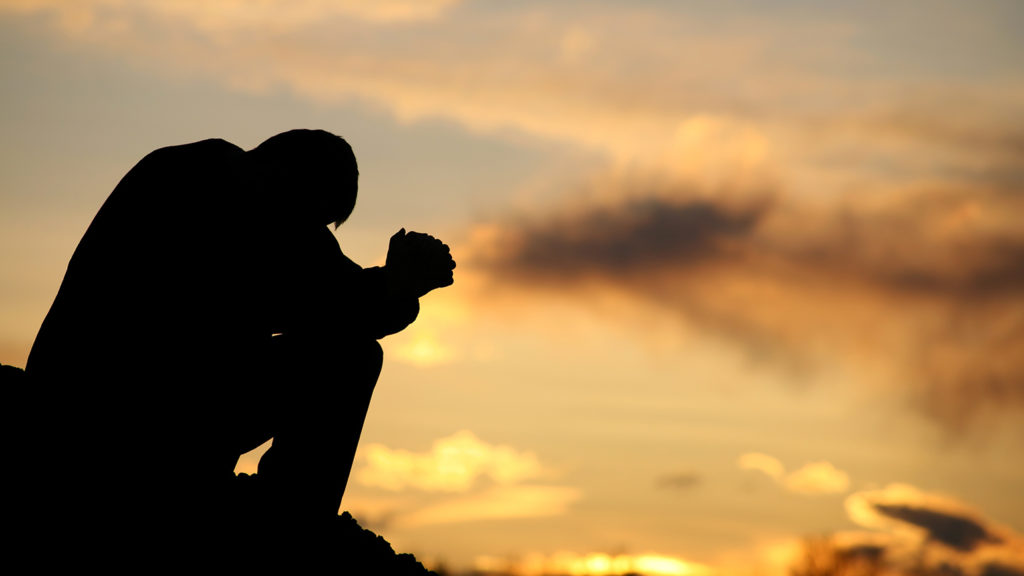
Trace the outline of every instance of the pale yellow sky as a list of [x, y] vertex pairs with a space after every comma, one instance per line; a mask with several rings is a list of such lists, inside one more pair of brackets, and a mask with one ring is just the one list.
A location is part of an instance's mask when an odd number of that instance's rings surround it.
[[[267, 1], [0, 0], [3, 153], [0, 158], [0, 363], [22, 365], [75, 245], [104, 198], [132, 164], [157, 147], [219, 136], [249, 149], [270, 135], [295, 127], [325, 128], [349, 138], [360, 161], [361, 195], [356, 212], [337, 234], [345, 252], [365, 265], [381, 263], [389, 235], [401, 227], [435, 233], [449, 242], [459, 263], [454, 287], [426, 296], [417, 324], [383, 342], [386, 358], [343, 507], [404, 551], [453, 567], [512, 572], [693, 574], [783, 571], [807, 535], [830, 535], [839, 546], [876, 545], [897, 570], [914, 558], [953, 564], [972, 576], [1001, 565], [1024, 574], [1024, 464], [1024, 296], [1024, 69], [1024, 7], [1014, 2], [733, 2]], [[991, 538], [955, 540], [935, 527], [945, 518]], [[238, 234], [260, 234], [239, 221]]]

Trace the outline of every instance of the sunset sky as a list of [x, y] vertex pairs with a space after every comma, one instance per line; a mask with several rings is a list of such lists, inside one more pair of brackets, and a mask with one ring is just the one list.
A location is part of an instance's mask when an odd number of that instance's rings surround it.
[[[358, 207], [336, 234], [345, 253], [365, 266], [383, 264], [388, 237], [401, 227], [434, 234], [448, 242], [458, 263], [454, 286], [425, 296], [417, 323], [384, 341], [385, 361], [342, 507], [394, 545], [431, 565], [514, 573], [781, 574], [808, 536], [827, 537], [839, 547], [875, 545], [895, 568], [946, 563], [968, 576], [1024, 575], [1024, 31], [1024, 3], [1016, 1], [835, 1], [163, 0], [0, 0], [0, 363], [22, 366], [78, 241], [100, 205], [127, 170], [154, 148], [219, 136], [247, 149], [288, 128], [322, 128], [345, 137], [354, 147], [361, 172]], [[266, 234], [240, 220], [239, 235]], [[257, 455], [248, 456], [238, 470], [254, 471]], [[189, 234], [186, 226], [151, 234]]]

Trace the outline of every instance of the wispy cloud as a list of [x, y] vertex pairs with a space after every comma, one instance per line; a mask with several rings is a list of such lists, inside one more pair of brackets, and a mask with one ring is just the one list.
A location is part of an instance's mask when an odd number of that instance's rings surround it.
[[479, 493], [445, 500], [436, 504], [432, 504], [401, 515], [396, 520], [396, 524], [405, 527], [413, 527], [427, 525], [472, 522], [486, 520], [501, 520], [558, 516], [566, 513], [570, 505], [581, 497], [580, 490], [571, 487], [559, 486], [518, 485], [514, 486], [497, 486]]
[[348, 18], [375, 23], [397, 23], [433, 20], [463, 0], [306, 0], [249, 2], [244, 0], [228, 0], [212, 3], [199, 0], [145, 0], [134, 2], [127, 0], [86, 0], [70, 4], [54, 0], [1, 0], [0, 9], [18, 13], [52, 13], [68, 32], [81, 33], [94, 26], [102, 26], [107, 19], [119, 20], [122, 26], [132, 26], [133, 20], [150, 17], [164, 19], [169, 23], [186, 23], [206, 32], [220, 33], [251, 29], [267, 32], [279, 32], [314, 26], [319, 22], [336, 18]]
[[778, 459], [764, 453], [748, 453], [740, 456], [736, 464], [742, 469], [761, 472], [771, 478], [791, 492], [807, 495], [845, 493], [849, 488], [850, 482], [848, 474], [826, 461], [820, 461], [808, 463], [796, 470], [787, 474], [784, 466]]
[[828, 461], [819, 461], [806, 464], [785, 477], [784, 484], [790, 491], [803, 494], [842, 493], [846, 492], [849, 488], [850, 483], [848, 474], [844, 471], [838, 469]]
[[[1024, 78], [997, 75], [998, 90], [951, 75], [912, 85], [885, 75], [873, 76], [862, 65], [855, 24], [836, 25], [814, 18], [765, 17], [754, 27], [747, 18], [722, 18], [710, 27], [693, 13], [669, 5], [637, 7], [602, 4], [582, 12], [570, 5], [551, 4], [526, 10], [497, 6], [460, 11], [457, 0], [242, 2], [87, 0], [0, 0], [0, 12], [49, 16], [71, 38], [163, 73], [204, 75], [238, 90], [261, 91], [280, 86], [316, 102], [362, 101], [402, 119], [446, 118], [474, 131], [497, 133], [510, 130], [603, 151], [620, 163], [648, 165], [702, 179], [731, 180], [766, 173], [845, 171], [890, 178], [955, 171], [970, 177], [1019, 178], [1023, 128], [1018, 121]], [[914, 61], [897, 61], [897, 54], [888, 54], [889, 64], [913, 71]], [[817, 46], [813, 59], [806, 54], [808, 44]], [[968, 10], [953, 7], [949, 19]]]
[[747, 453], [740, 456], [736, 463], [740, 469], [758, 471], [777, 481], [781, 481], [785, 475], [785, 468], [781, 461], [776, 458], [766, 454], [760, 453]]
[[436, 440], [429, 452], [417, 453], [400, 449], [393, 449], [381, 444], [369, 444], [362, 449], [363, 464], [357, 470], [355, 478], [362, 485], [398, 491], [410, 488], [424, 491], [467, 492], [479, 481], [485, 479], [500, 484], [514, 484], [542, 476], [544, 472], [536, 456], [528, 452], [520, 452], [509, 446], [492, 445], [478, 439], [473, 433], [464, 430], [453, 435]]
[[493, 445], [482, 441], [469, 431], [461, 431], [453, 435], [436, 440], [428, 452], [417, 452], [390, 448], [381, 444], [370, 444], [362, 448], [354, 479], [360, 486], [404, 494], [399, 507], [387, 497], [375, 504], [372, 497], [361, 506], [371, 518], [385, 518], [387, 524], [407, 528], [427, 525], [472, 522], [484, 520], [513, 519], [554, 516], [565, 514], [571, 504], [582, 497], [581, 491], [572, 487], [536, 483], [553, 475], [544, 468], [534, 454], [503, 445]]

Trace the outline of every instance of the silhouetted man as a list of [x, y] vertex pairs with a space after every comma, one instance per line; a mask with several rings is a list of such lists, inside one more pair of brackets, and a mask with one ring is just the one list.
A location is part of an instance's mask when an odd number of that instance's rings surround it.
[[[343, 255], [327, 224], [339, 225], [349, 217], [356, 200], [358, 170], [352, 150], [343, 139], [323, 131], [296, 130], [277, 135], [249, 152], [220, 139], [157, 150], [144, 158], [122, 179], [96, 216], [73, 255], [60, 290], [38, 334], [26, 366], [27, 376], [49, 393], [45, 405], [52, 434], [47, 448], [66, 475], [53, 489], [58, 507], [104, 526], [87, 538], [90, 553], [107, 555], [126, 545], [146, 547], [151, 536], [175, 541], [158, 543], [153, 550], [190, 549], [238, 529], [238, 515], [299, 524], [336, 516], [383, 355], [376, 340], [405, 328], [418, 314], [418, 298], [433, 289], [451, 284], [454, 265], [446, 245], [428, 235], [401, 231], [391, 238], [386, 266], [363, 269]], [[273, 437], [273, 446], [262, 459], [256, 479], [241, 488], [233, 472], [238, 456]]]

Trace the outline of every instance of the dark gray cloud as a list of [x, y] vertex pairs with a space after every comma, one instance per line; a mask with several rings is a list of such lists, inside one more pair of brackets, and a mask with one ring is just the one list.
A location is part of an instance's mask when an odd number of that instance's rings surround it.
[[979, 576], [1024, 576], [1024, 564], [1017, 566], [1011, 566], [1011, 565], [999, 562], [991, 562], [984, 565]]
[[657, 487], [662, 489], [680, 491], [693, 489], [700, 485], [702, 481], [702, 476], [694, 472], [681, 472], [663, 476], [658, 479], [656, 483]]
[[984, 407], [1024, 406], [1024, 232], [1011, 215], [1024, 213], [1024, 195], [989, 189], [934, 189], [898, 194], [898, 201], [856, 197], [819, 206], [758, 193], [749, 201], [702, 196], [684, 188], [662, 187], [642, 196], [625, 183], [617, 196], [632, 199], [615, 205], [584, 202], [547, 217], [521, 218], [499, 222], [491, 245], [481, 248], [468, 264], [489, 274], [496, 286], [520, 290], [571, 291], [586, 285], [606, 286], [677, 314], [681, 321], [732, 340], [759, 356], [799, 364], [824, 349], [837, 358], [869, 356], [891, 368], [920, 409], [956, 430], [973, 420]]
[[[763, 195], [751, 203], [720, 202], [710, 199], [674, 200], [670, 198], [694, 196], [687, 190], [634, 199], [615, 206], [580, 206], [548, 219], [521, 219], [505, 223], [505, 249], [478, 263], [502, 275], [518, 275], [526, 281], [571, 282], [594, 276], [621, 281], [634, 280], [635, 273], [683, 271], [702, 265], [748, 267], [753, 274], [775, 266], [775, 273], [808, 274], [914, 295], [975, 299], [1019, 293], [1024, 287], [1024, 233], [978, 230], [936, 238], [930, 229], [971, 205], [970, 191], [919, 195], [919, 202], [882, 211], [841, 208], [831, 211], [800, 211], [769, 201]], [[1024, 202], [1018, 201], [1004, 209], [1024, 208]]]
[[605, 277], [622, 277], [669, 265], [679, 269], [728, 257], [735, 240], [749, 238], [763, 211], [762, 207], [731, 210], [708, 201], [695, 201], [682, 204], [673, 204], [654, 198], [634, 200], [622, 206], [598, 208], [583, 214], [543, 222], [523, 223], [517, 234], [520, 239], [515, 252], [506, 254], [495, 264], [501, 267], [511, 265], [515, 272], [537, 279], [570, 281], [578, 277], [593, 274]]
[[977, 520], [947, 512], [906, 505], [878, 504], [874, 505], [875, 509], [883, 515], [925, 529], [929, 539], [964, 552], [972, 551], [982, 544], [998, 544], [1002, 542], [1001, 538], [993, 534]]
[[822, 537], [808, 538], [791, 571], [795, 576], [815, 576], [819, 574], [909, 574], [920, 576], [1021, 576], [1024, 571], [1024, 538], [1012, 529], [1001, 525], [963, 503], [946, 496], [921, 491], [911, 486], [894, 484], [883, 488], [852, 493], [846, 502], [847, 513], [852, 521], [873, 531], [844, 532]]

